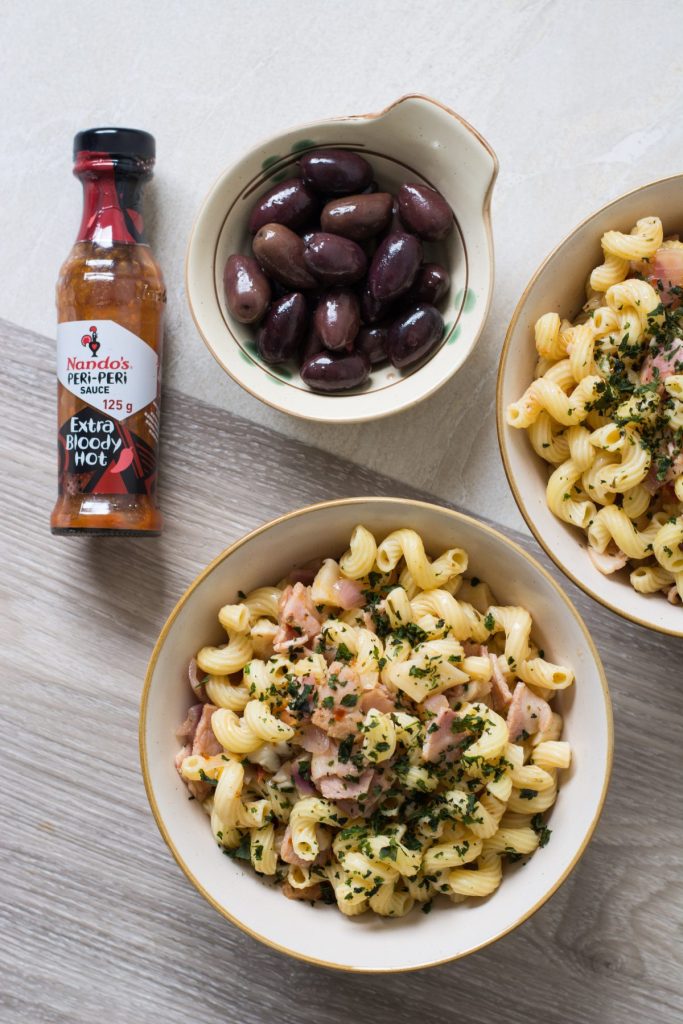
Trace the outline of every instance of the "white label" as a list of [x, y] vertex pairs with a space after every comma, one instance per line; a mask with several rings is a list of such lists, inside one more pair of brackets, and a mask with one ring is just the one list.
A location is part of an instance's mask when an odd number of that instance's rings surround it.
[[60, 323], [57, 330], [57, 372], [60, 383], [75, 396], [117, 420], [123, 420], [153, 402], [157, 396], [158, 358], [156, 353], [144, 340], [112, 320], [82, 320]]

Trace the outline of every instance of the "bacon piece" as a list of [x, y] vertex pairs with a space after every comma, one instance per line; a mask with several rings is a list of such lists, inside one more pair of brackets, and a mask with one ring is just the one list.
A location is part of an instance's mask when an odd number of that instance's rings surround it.
[[282, 883], [281, 891], [287, 898], [292, 900], [317, 901], [322, 898], [322, 891], [321, 884], [319, 883], [303, 888], [295, 888], [287, 881]]
[[299, 770], [298, 765], [292, 767], [292, 779], [297, 788], [300, 796], [313, 796], [317, 794], [314, 786], [308, 779], [304, 779]]
[[341, 762], [338, 757], [338, 745], [329, 740], [329, 748], [326, 752], [314, 754], [311, 759], [311, 778], [316, 783], [324, 777], [334, 775], [344, 776], [350, 774], [360, 775], [352, 762]]
[[[643, 482], [643, 486], [652, 494], [656, 493], [683, 473], [683, 452], [678, 452], [673, 441], [669, 441], [663, 448], [657, 448], [654, 452], [649, 470]], [[671, 462], [662, 479], [657, 479], [660, 468], [660, 462], [661, 458], [669, 458]], [[673, 494], [671, 500], [676, 500]]]
[[485, 646], [484, 649], [488, 655], [492, 669], [492, 680], [491, 693], [493, 709], [500, 714], [504, 714], [509, 707], [512, 700], [512, 692], [504, 675], [500, 668], [498, 657], [493, 654], [488, 654], [488, 650]]
[[683, 248], [673, 247], [661, 247], [649, 261], [642, 261], [634, 265], [634, 269], [642, 273], [645, 278], [655, 289], [659, 291], [662, 303], [674, 308], [680, 305], [680, 297], [671, 292], [671, 288], [683, 286]]
[[294, 764], [294, 760], [289, 760], [282, 763], [275, 774], [272, 775], [271, 780], [278, 787], [288, 784], [292, 778]]
[[286, 863], [304, 868], [309, 868], [312, 862], [299, 857], [295, 852], [292, 844], [291, 829], [289, 825], [287, 825], [282, 841], [281, 847], [279, 853], [281, 859]]
[[188, 679], [193, 693], [197, 699], [204, 703], [208, 703], [208, 698], [202, 681], [199, 677], [196, 659], [192, 658], [188, 665]]
[[358, 673], [351, 667], [335, 660], [329, 667], [327, 680], [318, 687], [318, 697], [317, 706], [312, 716], [312, 723], [323, 730], [333, 739], [342, 739], [356, 732], [363, 716], [359, 701], [362, 695]]
[[[194, 747], [203, 747], [205, 743], [210, 747], [217, 742], [210, 728], [210, 719], [215, 709], [212, 705], [197, 704], [191, 707], [185, 720], [176, 733], [176, 737], [183, 745], [181, 749], [176, 755], [174, 763], [177, 770], [180, 775], [183, 760], [194, 753], [204, 753]], [[204, 800], [210, 795], [212, 788], [208, 782], [184, 780], [190, 793], [200, 802]], [[218, 744], [218, 749], [211, 752], [218, 753], [223, 749]], [[206, 734], [207, 726], [210, 736]], [[209, 715], [205, 717], [207, 710]]]
[[185, 745], [189, 745], [191, 749], [197, 729], [203, 710], [203, 705], [200, 703], [190, 707], [186, 718], [176, 732], [176, 737], [178, 741]]
[[176, 755], [174, 761], [175, 766], [178, 773], [187, 787], [191, 795], [196, 799], [201, 802], [209, 796], [213, 788], [210, 783], [199, 781], [188, 780], [184, 778], [181, 773], [182, 764], [185, 758], [191, 755], [192, 749], [190, 744], [186, 744]]
[[447, 698], [442, 694], [438, 694], [427, 697], [423, 702], [422, 706], [430, 715], [435, 716], [441, 711], [448, 708], [449, 706]]
[[311, 760], [311, 777], [320, 792], [325, 798], [334, 800], [343, 799], [355, 799], [367, 793], [373, 779], [374, 772], [371, 768], [360, 770], [355, 763], [348, 758], [344, 761], [340, 760], [338, 753], [338, 745], [331, 743], [329, 752], [314, 754]]
[[293, 646], [304, 646], [312, 641], [319, 635], [322, 619], [311, 599], [310, 590], [299, 581], [292, 586], [287, 586], [280, 597], [279, 606], [279, 629], [273, 641], [274, 651], [281, 653]]
[[507, 725], [511, 742], [517, 741], [524, 732], [528, 736], [547, 729], [552, 721], [552, 711], [549, 704], [520, 681], [515, 688], [507, 717]]
[[383, 713], [389, 713], [395, 710], [395, 701], [387, 688], [380, 682], [363, 693], [360, 703], [361, 709], [364, 713], [371, 709], [375, 709]]
[[365, 769], [356, 780], [344, 778], [335, 775], [327, 775], [319, 780], [318, 787], [323, 797], [333, 800], [355, 799], [367, 793], [372, 783], [375, 772], [371, 769]]
[[640, 373], [640, 380], [642, 384], [647, 384], [655, 380], [663, 382], [670, 376], [683, 371], [683, 340], [676, 338], [672, 342], [667, 351], [655, 350], [649, 351], [642, 365]]
[[300, 582], [296, 582], [292, 587], [287, 587], [281, 596], [279, 606], [279, 622], [300, 629], [302, 634], [307, 634], [310, 638], [319, 635], [322, 618], [316, 609], [311, 597], [309, 589]]
[[212, 787], [210, 783], [202, 781], [184, 780], [190, 793], [197, 801], [201, 803], [209, 797], [213, 791], [214, 787]]
[[360, 582], [352, 579], [340, 578], [333, 584], [332, 589], [337, 598], [338, 606], [345, 610], [350, 610], [354, 608], [360, 608], [365, 604], [365, 600]]
[[609, 575], [621, 569], [627, 564], [628, 556], [618, 548], [616, 553], [611, 554], [606, 551], [601, 553], [590, 546], [587, 548], [590, 559], [598, 570], [605, 575]]
[[394, 774], [391, 770], [391, 765], [387, 762], [387, 767], [380, 770], [376, 769], [374, 773], [374, 777], [371, 781], [366, 799], [362, 800], [340, 799], [335, 802], [343, 814], [350, 818], [363, 817], [369, 817], [381, 803], [386, 792], [393, 786]]
[[285, 578], [287, 583], [293, 585], [299, 582], [306, 586], [310, 586], [313, 582], [322, 564], [322, 559], [316, 559], [302, 566], [292, 569]]
[[365, 628], [376, 635], [377, 629], [374, 618], [370, 612], [364, 609], [362, 616]]
[[446, 702], [446, 707], [441, 707], [436, 714], [435, 718], [427, 725], [426, 736], [422, 749], [423, 759], [429, 762], [435, 762], [444, 757], [448, 761], [456, 761], [460, 755], [463, 741], [468, 735], [465, 731], [454, 732], [452, 726], [457, 717], [455, 713]]
[[[355, 786], [363, 776], [363, 770], [359, 769], [348, 757], [346, 761], [339, 760], [337, 743], [331, 743], [329, 752], [316, 754], [311, 759], [311, 777], [313, 781], [322, 792], [323, 783], [331, 779], [340, 779], [350, 787]], [[349, 792], [341, 795], [353, 796], [358, 794]]]
[[273, 653], [286, 654], [289, 649], [295, 647], [305, 647], [309, 642], [309, 636], [300, 634], [295, 628], [287, 625], [279, 627], [273, 639]]
[[209, 757], [221, 753], [223, 749], [222, 746], [216, 738], [211, 727], [211, 721], [213, 714], [217, 709], [214, 705], [206, 704], [202, 706], [202, 714], [198, 723], [193, 742], [192, 751], [193, 755], [199, 755], [205, 757]]
[[336, 746], [322, 729], [315, 725], [308, 723], [301, 728], [298, 738], [299, 745], [305, 750], [313, 754], [324, 754], [336, 749]]
[[291, 791], [290, 783], [296, 786], [300, 795], [315, 795], [315, 789], [311, 782], [303, 777], [300, 770], [300, 765], [307, 763], [307, 759], [303, 757], [299, 757], [282, 763], [275, 774], [271, 776], [271, 782], [279, 789], [283, 792]]

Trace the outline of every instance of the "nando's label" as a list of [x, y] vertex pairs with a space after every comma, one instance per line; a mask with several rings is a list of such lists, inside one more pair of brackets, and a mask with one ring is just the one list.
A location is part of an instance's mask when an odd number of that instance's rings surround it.
[[[155, 451], [158, 434], [158, 385], [159, 365], [157, 353], [143, 339], [111, 320], [93, 322], [85, 320], [59, 323], [57, 335], [57, 370], [59, 383], [85, 406], [76, 409], [59, 428], [60, 470], [60, 493], [66, 493], [75, 485], [81, 493], [118, 494], [151, 493], [155, 474], [156, 456]], [[141, 415], [151, 444], [144, 440], [126, 421], [133, 416], [138, 423]]]

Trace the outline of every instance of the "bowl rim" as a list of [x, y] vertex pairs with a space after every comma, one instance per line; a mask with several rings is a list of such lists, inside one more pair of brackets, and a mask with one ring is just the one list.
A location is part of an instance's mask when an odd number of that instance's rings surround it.
[[[621, 194], [589, 214], [576, 224], [546, 256], [534, 271], [516, 305], [507, 329], [500, 356], [496, 388], [496, 423], [498, 444], [507, 480], [519, 510], [536, 541], [559, 569], [581, 590], [600, 604], [624, 619], [643, 627], [673, 637], [683, 637], [683, 624], [680, 631], [642, 618], [625, 610], [594, 590], [590, 585], [579, 580], [567, 565], [545, 540], [526, 504], [514, 477], [507, 446], [508, 431], [512, 429], [505, 420], [505, 410], [503, 406], [503, 390], [505, 373], [510, 352], [513, 333], [521, 316], [523, 307], [543, 270], [572, 237], [596, 217], [630, 197], [649, 188], [678, 180], [683, 182], [683, 174], [674, 174], [636, 187]], [[538, 457], [531, 451], [533, 459]]]
[[[154, 646], [147, 668], [140, 700], [139, 721], [139, 756], [146, 794], [157, 826], [174, 859], [188, 880], [216, 911], [246, 934], [276, 951], [312, 965], [358, 974], [380, 974], [403, 973], [440, 965], [460, 959], [492, 944], [511, 932], [527, 920], [549, 900], [566, 880], [581, 859], [595, 830], [603, 810], [613, 765], [614, 739], [613, 711], [606, 674], [598, 650], [582, 617], [572, 601], [548, 570], [544, 567], [518, 543], [510, 539], [497, 529], [473, 517], [439, 504], [413, 499], [372, 496], [339, 499], [311, 504], [275, 518], [240, 537], [220, 553], [195, 577], [174, 606], [162, 628]], [[213, 570], [236, 550], [280, 523], [304, 517], [312, 512], [343, 506], [352, 506], [369, 503], [376, 506], [397, 505], [414, 508], [436, 509], [455, 521], [471, 524], [515, 551], [549, 582], [576, 621], [584, 636], [598, 672], [606, 712], [607, 748], [602, 786], [594, 816], [571, 862], [542, 896], [512, 924], [485, 941], [478, 943], [455, 954], [402, 967], [361, 968], [307, 956], [277, 943], [247, 926], [211, 895], [188, 867], [179, 853], [160, 813], [150, 779], [146, 738], [148, 702], [152, 679], [161, 650], [178, 615], [195, 590]]]
[[[419, 395], [385, 411], [364, 413], [339, 419], [331, 415], [312, 415], [293, 408], [273, 397], [267, 397], [247, 384], [224, 362], [203, 330], [193, 303], [190, 282], [190, 256], [196, 234], [207, 204], [219, 185], [233, 170], [239, 161], [256, 152], [279, 135], [263, 137], [245, 153], [216, 176], [206, 194], [195, 216], [187, 242], [184, 265], [184, 286], [186, 299], [194, 325], [210, 354], [233, 381], [254, 398], [279, 412], [303, 421], [347, 425], [370, 422], [398, 414], [415, 406], [430, 397], [450, 380], [474, 353], [489, 317], [495, 281], [495, 257], [491, 219], [491, 201], [500, 166], [496, 153], [486, 139], [464, 118], [452, 109], [434, 98], [422, 93], [406, 93], [377, 112], [342, 115], [294, 125], [286, 129], [285, 133], [303, 131], [319, 124], [352, 121], [371, 121], [382, 117], [407, 100], [419, 100], [437, 107], [459, 122], [486, 150], [492, 161], [491, 175], [485, 192], [481, 211], [484, 228], [489, 268], [489, 287], [482, 309], [481, 317], [469, 350], [462, 363]], [[335, 400], [358, 396], [322, 395]]]

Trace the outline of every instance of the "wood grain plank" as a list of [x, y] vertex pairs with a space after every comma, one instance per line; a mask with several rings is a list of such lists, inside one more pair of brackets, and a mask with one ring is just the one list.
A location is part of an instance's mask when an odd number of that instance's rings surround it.
[[[550, 1024], [636, 1021], [670, 1024], [679, 1019], [683, 981], [681, 863], [683, 841], [681, 737], [683, 728], [682, 641], [661, 637], [617, 619], [563, 581], [584, 615], [604, 657], [615, 707], [616, 755], [612, 785], [601, 824], [582, 862], [559, 893], [534, 918], [495, 946], [454, 964], [414, 974], [383, 977], [344, 975], [294, 962], [260, 945], [224, 921], [188, 885], [159, 837], [148, 808], [138, 767], [137, 717], [140, 688], [151, 646], [169, 609], [200, 568], [240, 534], [274, 516], [315, 500], [362, 494], [424, 496], [401, 484], [174, 393], [165, 395], [162, 499], [168, 526], [159, 541], [51, 538], [47, 524], [55, 490], [52, 342], [0, 321], [5, 370], [0, 380], [3, 492], [0, 498], [2, 685], [3, 835], [0, 886], [2, 1021], [82, 1024], [105, 1016], [111, 1023], [211, 1020], [257, 1024], [274, 1017], [285, 1022], [438, 1022], [453, 1019], [520, 1024], [539, 1019]], [[528, 537], [514, 537], [548, 565]]]

